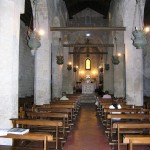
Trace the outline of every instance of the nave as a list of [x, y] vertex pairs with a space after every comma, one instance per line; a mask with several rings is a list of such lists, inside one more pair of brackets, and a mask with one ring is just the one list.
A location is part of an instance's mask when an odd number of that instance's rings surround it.
[[[105, 134], [106, 129], [105, 129], [103, 124], [102, 123], [102, 119], [100, 115], [99, 115], [96, 107], [94, 103], [81, 103], [80, 106], [80, 111], [79, 111], [71, 130], [67, 137], [65, 144], [60, 148], [57, 149], [61, 150], [59, 149], [66, 150], [113, 150], [117, 150], [117, 144], [114, 146], [110, 146], [107, 134]], [[40, 142], [34, 142], [30, 143], [25, 143], [28, 145], [24, 145], [24, 149], [23, 147], [19, 148], [12, 148], [8, 147], [8, 148], [2, 146], [1, 145], [0, 150], [35, 150], [34, 148], [36, 147], [37, 148], [42, 146], [42, 143]], [[140, 146], [133, 146], [133, 150], [150, 150], [150, 147], [146, 146], [148, 145], [143, 146], [139, 145]], [[51, 148], [55, 146], [51, 143], [48, 143], [48, 150], [52, 150]], [[61, 102], [63, 101], [53, 102], [56, 103], [71, 103], [69, 102], [74, 100], [70, 100], [67, 102], [65, 101]], [[122, 146], [121, 144], [120, 149], [121, 150], [127, 150], [127, 146]], [[34, 147], [30, 149], [29, 147]], [[105, 102], [107, 101], [106, 99]], [[50, 104], [53, 105], [55, 104]], [[52, 107], [51, 110], [52, 112]]]

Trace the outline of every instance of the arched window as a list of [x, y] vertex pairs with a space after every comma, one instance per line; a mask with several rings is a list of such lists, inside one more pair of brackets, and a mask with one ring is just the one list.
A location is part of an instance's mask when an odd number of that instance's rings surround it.
[[86, 70], [90, 70], [91, 68], [91, 62], [90, 58], [86, 58], [85, 63], [85, 68]]

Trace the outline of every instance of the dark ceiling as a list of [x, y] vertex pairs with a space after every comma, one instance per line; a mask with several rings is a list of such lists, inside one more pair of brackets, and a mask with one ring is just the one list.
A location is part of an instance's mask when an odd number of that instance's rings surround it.
[[[69, 18], [72, 18], [72, 16], [86, 8], [90, 8], [104, 15], [104, 18], [107, 18], [110, 5], [111, 0], [63, 0], [66, 4], [67, 9], [69, 14]], [[32, 10], [30, 0], [25, 0], [25, 14], [22, 14], [21, 16], [21, 20], [26, 24], [24, 25], [28, 26], [30, 25], [32, 28]], [[150, 0], [146, 0], [145, 8], [144, 13], [144, 24], [146, 25], [150, 25]]]
[[150, 25], [150, 0], [146, 0], [144, 12], [144, 25]]
[[72, 18], [72, 16], [86, 8], [90, 8], [98, 12], [103, 15], [104, 15], [105, 19], [107, 16], [111, 0], [64, 0], [64, 1], [66, 4], [68, 10], [69, 16], [69, 18]]

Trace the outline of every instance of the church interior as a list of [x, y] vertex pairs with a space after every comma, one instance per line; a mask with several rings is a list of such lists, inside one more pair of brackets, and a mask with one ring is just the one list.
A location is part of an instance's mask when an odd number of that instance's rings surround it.
[[[0, 102], [0, 150], [33, 150], [37, 149], [52, 150], [127, 150], [150, 150], [150, 59], [150, 0], [0, 0], [0, 42], [1, 52], [0, 56], [1, 60], [0, 67]], [[11, 128], [25, 128], [29, 129], [29, 133], [23, 134], [19, 133], [13, 134], [7, 132]], [[104, 98], [103, 95], [109, 94], [110, 98]], [[121, 108], [115, 107], [119, 105]]]

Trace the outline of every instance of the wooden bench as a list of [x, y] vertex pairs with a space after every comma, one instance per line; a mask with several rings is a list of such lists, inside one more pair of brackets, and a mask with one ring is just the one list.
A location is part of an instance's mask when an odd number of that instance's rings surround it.
[[106, 125], [103, 123], [107, 121], [107, 116], [108, 114], [112, 114], [116, 112], [120, 112], [122, 114], [130, 114], [141, 113], [141, 109], [136, 108], [138, 109], [129, 108], [115, 109], [104, 108], [103, 112], [104, 110], [104, 118], [102, 118], [103, 125]]
[[[116, 129], [117, 129], [117, 133], [118, 145], [118, 150], [120, 150], [120, 134], [123, 133], [133, 133], [137, 132], [138, 134], [138, 129], [150, 129], [150, 121], [149, 123], [143, 122], [123, 122], [125, 123], [121, 122], [116, 123], [118, 122], [114, 123], [113, 125], [113, 128]], [[123, 130], [123, 132], [120, 131]], [[141, 132], [140, 130], [139, 132]]]
[[[47, 141], [53, 141], [53, 136], [49, 134], [43, 133], [39, 134], [41, 133], [26, 133], [28, 134], [19, 135], [13, 134], [9, 134], [5, 136], [0, 136], [0, 138], [6, 138], [19, 139], [28, 140], [43, 141], [44, 142], [44, 146], [43, 149], [46, 150], [47, 148]], [[6, 146], [7, 147], [4, 146], [0, 146], [0, 148], [1, 150], [1, 147], [6, 148], [8, 147]], [[12, 146], [11, 149], [13, 149]], [[15, 150], [15, 147], [14, 148]]]
[[143, 145], [150, 144], [150, 135], [124, 135], [123, 143], [129, 144], [129, 148], [131, 148], [128, 150], [133, 150], [133, 144], [141, 144], [141, 145], [145, 144]]
[[[104, 109], [108, 109], [112, 103], [103, 103], [105, 104], [101, 104], [100, 108], [101, 106], [100, 111], [100, 116], [103, 117], [104, 115]], [[123, 102], [119, 103], [116, 104], [120, 104], [122, 108], [131, 108], [133, 106], [129, 105], [125, 105], [127, 104]]]
[[123, 121], [123, 120], [127, 122], [130, 120], [131, 121], [139, 120], [137, 121], [141, 120], [140, 121], [146, 120], [149, 121], [150, 119], [150, 115], [146, 114], [108, 114], [107, 117], [107, 127], [108, 125], [109, 120], [110, 122], [110, 135], [112, 138], [113, 128], [114, 119], [119, 118], [117, 119], [122, 119], [119, 121]]
[[63, 121], [63, 126], [62, 130], [63, 128], [63, 133], [62, 138], [65, 138], [66, 136], [66, 129], [70, 128], [69, 127], [69, 122], [68, 121], [69, 117], [67, 113], [60, 113], [46, 112], [27, 112], [28, 119], [57, 119], [58, 121], [58, 119]]
[[76, 118], [75, 113], [75, 109], [74, 111], [75, 107], [74, 105], [61, 105], [57, 104], [59, 105], [56, 104], [54, 105], [52, 105], [48, 107], [40, 107], [42, 106], [38, 107], [35, 107], [33, 111], [38, 111], [36, 112], [43, 111], [56, 112], [56, 111], [59, 112], [57, 111], [61, 112], [65, 112], [69, 111], [69, 116], [71, 121], [73, 122], [73, 118], [74, 120]]
[[[30, 129], [32, 129], [38, 126], [39, 127], [55, 127], [56, 132], [55, 133], [55, 137], [53, 137], [53, 141], [57, 143], [56, 144], [55, 148], [58, 149], [58, 145], [59, 133], [59, 127], [62, 127], [63, 126], [63, 122], [62, 121], [58, 121], [44, 120], [37, 120], [23, 119], [19, 119], [13, 118], [15, 119], [11, 119], [13, 124], [13, 126], [14, 128], [19, 126], [20, 124], [23, 129], [24, 127], [24, 126]], [[51, 133], [50, 129], [45, 131], [44, 132], [45, 133]], [[38, 130], [34, 130], [37, 132], [38, 132]], [[43, 133], [43, 131], [41, 132]]]

